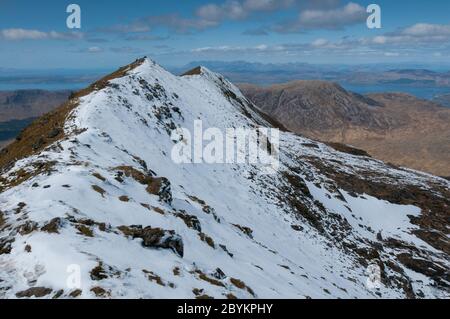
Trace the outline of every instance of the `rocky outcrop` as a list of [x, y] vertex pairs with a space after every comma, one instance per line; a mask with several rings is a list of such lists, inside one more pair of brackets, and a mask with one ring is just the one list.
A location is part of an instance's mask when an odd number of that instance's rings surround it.
[[164, 230], [160, 228], [145, 227], [139, 226], [122, 226], [118, 228], [124, 233], [124, 234], [133, 238], [138, 238], [142, 239], [142, 244], [144, 247], [153, 248], [171, 249], [178, 255], [183, 258], [184, 254], [184, 247], [182, 238], [178, 235], [172, 230]]
[[150, 194], [158, 196], [161, 201], [171, 205], [172, 199], [171, 186], [170, 182], [167, 178], [163, 177], [155, 177], [153, 173], [149, 172], [145, 173], [133, 167], [129, 166], [120, 166], [115, 168], [116, 172], [117, 171], [115, 179], [120, 182], [123, 182], [123, 178], [126, 177], [132, 178], [141, 184], [146, 186], [146, 191]]
[[158, 177], [160, 178], [153, 178], [150, 184], [148, 185], [147, 190], [150, 194], [157, 195], [161, 201], [170, 204], [172, 201], [171, 185], [168, 179], [163, 177]]
[[33, 297], [40, 298], [49, 295], [52, 291], [52, 289], [43, 287], [33, 287], [26, 290], [16, 293], [16, 297], [21, 298], [28, 298]]

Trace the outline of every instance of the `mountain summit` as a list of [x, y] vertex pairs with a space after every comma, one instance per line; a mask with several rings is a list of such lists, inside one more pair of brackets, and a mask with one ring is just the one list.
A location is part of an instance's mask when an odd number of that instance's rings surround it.
[[447, 142], [450, 138], [450, 110], [435, 103], [402, 93], [384, 93], [361, 95], [347, 91], [336, 83], [321, 81], [306, 81], [302, 80], [266, 87], [244, 84], [240, 85], [243, 94], [264, 112], [280, 122], [291, 131], [310, 138], [328, 142], [349, 144], [364, 150], [381, 160], [442, 176], [450, 176], [450, 146]]
[[280, 166], [275, 174], [267, 175], [255, 164], [177, 164], [170, 158], [174, 143], [171, 132], [179, 128], [194, 130], [195, 121], [201, 119], [204, 126], [219, 129], [269, 127], [277, 123], [259, 112], [236, 87], [221, 76], [203, 68], [179, 77], [171, 74], [149, 59], [140, 59], [75, 94], [64, 105], [34, 122], [0, 155], [0, 298], [334, 298], [449, 297], [449, 261], [448, 223], [450, 182], [427, 174], [396, 168], [366, 156], [349, 147], [341, 152], [323, 144], [286, 132], [281, 132], [279, 152]]

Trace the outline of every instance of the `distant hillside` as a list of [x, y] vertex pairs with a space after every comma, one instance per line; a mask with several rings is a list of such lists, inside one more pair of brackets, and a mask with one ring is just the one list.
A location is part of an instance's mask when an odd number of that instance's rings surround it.
[[2, 140], [4, 141], [0, 141], [0, 149], [1, 149], [7, 145], [11, 142], [13, 141], [10, 140]]
[[374, 100], [364, 96], [349, 92], [344, 89], [336, 83], [321, 81], [296, 81], [284, 84], [272, 86], [268, 88], [261, 88], [254, 85], [244, 84], [240, 85], [241, 90], [265, 112], [275, 117], [285, 123], [289, 129], [295, 129], [302, 128], [312, 132], [333, 129], [339, 129], [350, 124], [367, 127], [374, 129], [386, 129], [389, 125], [386, 119], [372, 111], [382, 107], [383, 105]]
[[244, 94], [264, 112], [272, 116], [292, 131], [312, 138], [330, 142], [349, 144], [366, 151], [375, 157], [395, 164], [429, 172], [440, 176], [450, 176], [450, 124], [450, 110], [432, 102], [419, 99], [410, 95], [398, 93], [373, 94], [365, 96], [358, 95], [345, 90], [337, 84], [320, 81], [298, 81], [264, 88], [251, 85], [241, 85], [240, 87]]
[[51, 110], [56, 106], [64, 102], [68, 97], [71, 91], [57, 91], [31, 90], [20, 90], [16, 91], [0, 91], [0, 121], [3, 122], [13, 120], [20, 120], [39, 116]]
[[52, 110], [66, 100], [70, 94], [70, 91], [57, 91], [55, 92], [39, 90], [21, 90], [17, 91], [0, 91], [0, 149], [16, 137], [21, 130], [32, 122], [32, 120]]

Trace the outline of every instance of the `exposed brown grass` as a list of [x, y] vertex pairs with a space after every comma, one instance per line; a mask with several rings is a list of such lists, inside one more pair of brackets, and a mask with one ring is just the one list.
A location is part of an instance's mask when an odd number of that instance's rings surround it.
[[104, 189], [97, 185], [93, 185], [91, 186], [93, 190], [100, 194], [101, 194], [102, 197], [105, 197], [103, 196], [107, 193], [106, 192]]
[[21, 298], [30, 298], [32, 297], [41, 298], [45, 296], [50, 294], [52, 291], [52, 289], [44, 287], [33, 287], [26, 290], [16, 293], [16, 297]]
[[200, 75], [201, 73], [201, 67], [199, 66], [197, 67], [196, 67], [188, 71], [181, 75], [182, 76], [183, 76]]
[[10, 174], [7, 179], [0, 176], [0, 193], [8, 189], [16, 186], [34, 177], [45, 173], [49, 175], [54, 171], [54, 167], [57, 163], [53, 161], [44, 162], [40, 161], [32, 163], [27, 170], [23, 169], [20, 169]]
[[150, 211], [155, 212], [161, 215], [165, 215], [165, 214], [164, 210], [158, 207], [155, 207], [145, 203], [141, 203], [140, 205], [145, 208], [149, 210]]
[[105, 270], [104, 269], [103, 265], [100, 261], [97, 266], [92, 269], [90, 273], [90, 276], [92, 280], [98, 281], [109, 278]]
[[46, 231], [44, 232], [57, 234], [60, 232], [58, 231], [62, 221], [61, 220], [60, 218], [55, 218], [41, 228], [41, 231]]
[[210, 247], [215, 249], [215, 244], [213, 239], [207, 235], [203, 233], [198, 233], [199, 237], [203, 242], [207, 243]]
[[1, 210], [0, 213], [0, 228], [1, 230], [2, 226], [4, 226], [6, 222], [5, 219], [4, 214]]
[[102, 222], [97, 222], [93, 220], [89, 219], [77, 219], [72, 216], [68, 216], [67, 219], [69, 221], [74, 224], [75, 224], [75, 227], [78, 227], [79, 225], [84, 226], [90, 229], [92, 227], [97, 226], [100, 231], [108, 231], [109, 227], [109, 225], [105, 225], [107, 224]]
[[130, 200], [128, 196], [124, 195], [122, 196], [120, 196], [119, 199], [120, 201], [125, 202], [129, 202]]
[[93, 233], [92, 229], [84, 225], [77, 225], [76, 227], [78, 230], [80, 232], [78, 233], [87, 237], [94, 237], [94, 233]]
[[30, 234], [38, 229], [38, 226], [36, 222], [30, 221], [26, 221], [26, 222], [17, 227], [16, 229], [20, 235], [24, 236]]
[[184, 212], [179, 212], [181, 213], [176, 213], [175, 216], [183, 220], [187, 227], [198, 231], [201, 232], [201, 226], [200, 222], [196, 216], [190, 215]]
[[104, 182], [106, 181], [106, 178], [105, 178], [100, 174], [96, 172], [96, 173], [91, 174], [98, 179]]
[[255, 296], [255, 294], [251, 288], [247, 286], [244, 282], [238, 279], [234, 278], [230, 278], [230, 282], [235, 286], [240, 289], [245, 290], [246, 290], [253, 296]]
[[340, 152], [346, 153], [357, 156], [370, 157], [372, 157], [366, 151], [355, 148], [348, 145], [342, 144], [343, 143], [328, 142], [327, 145]]
[[145, 270], [144, 268], [143, 272], [145, 273], [148, 280], [156, 283], [161, 286], [165, 287], [167, 285], [163, 282], [162, 278], [151, 271]]
[[225, 287], [225, 286], [222, 282], [210, 277], [202, 272], [203, 271], [197, 270], [196, 271], [196, 272], [201, 280], [205, 281], [213, 285], [221, 287]]
[[203, 300], [214, 299], [214, 298], [208, 295], [204, 294], [204, 295], [197, 296], [196, 299], [201, 300]]
[[174, 276], [180, 276], [180, 274], [181, 272], [179, 267], [175, 267], [174, 266], [173, 271]]
[[247, 236], [252, 239], [253, 237], [253, 230], [251, 228], [243, 226], [236, 224], [232, 224], [233, 226], [237, 228]]
[[115, 180], [121, 181], [123, 176], [130, 177], [132, 178], [141, 184], [147, 186], [146, 191], [150, 194], [157, 195], [159, 191], [162, 184], [162, 178], [156, 178], [146, 174], [130, 166], [119, 166], [113, 169], [118, 171], [118, 175]]
[[110, 297], [110, 292], [102, 288], [102, 287], [97, 286], [92, 288], [91, 287], [91, 292], [92, 292], [97, 296], [95, 297], [105, 298]]
[[73, 291], [69, 294], [70, 297], [75, 298], [79, 297], [82, 293], [82, 290], [78, 289], [77, 289]]

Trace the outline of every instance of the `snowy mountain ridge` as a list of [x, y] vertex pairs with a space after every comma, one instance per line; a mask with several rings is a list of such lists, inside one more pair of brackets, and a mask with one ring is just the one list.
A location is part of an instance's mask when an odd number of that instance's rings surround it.
[[171, 132], [180, 126], [193, 130], [194, 120], [202, 119], [204, 126], [220, 128], [252, 128], [273, 125], [235, 87], [221, 76], [201, 67], [183, 76], [174, 76], [149, 59], [140, 59], [79, 93], [59, 110], [35, 123], [1, 155], [0, 202], [0, 298], [339, 298], [424, 298], [449, 297], [449, 262], [448, 223], [450, 182], [430, 175], [389, 165], [360, 154], [349, 147], [339, 150], [288, 132], [282, 132], [280, 138], [280, 168], [276, 175], [263, 174], [257, 165], [243, 164], [175, 164], [170, 157], [172, 147]]

